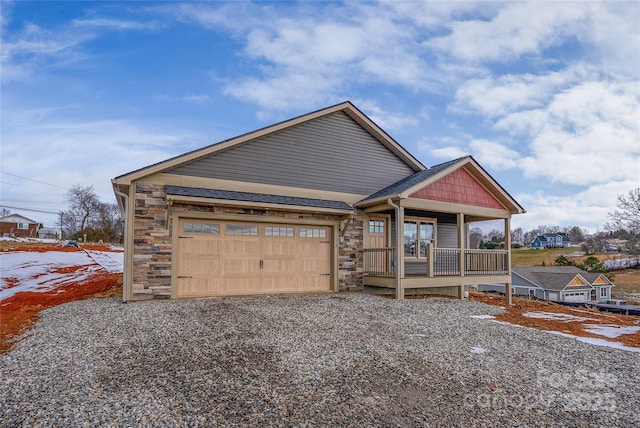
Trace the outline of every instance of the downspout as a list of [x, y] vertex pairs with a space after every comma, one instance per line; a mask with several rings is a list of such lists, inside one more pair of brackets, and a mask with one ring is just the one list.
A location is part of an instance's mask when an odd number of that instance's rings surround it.
[[400, 207], [397, 205], [389, 198], [386, 203], [395, 210], [396, 228], [396, 273], [395, 277], [396, 287], [396, 299], [404, 299], [404, 293], [401, 289], [400, 266], [400, 257], [401, 245], [399, 245], [400, 241]]
[[122, 192], [114, 185], [113, 187], [115, 193], [123, 198], [124, 206], [124, 225], [123, 236], [124, 246], [125, 250], [123, 260], [124, 260], [123, 269], [123, 293], [122, 297], [123, 303], [126, 303], [127, 301], [128, 286], [126, 274], [128, 265], [126, 257], [128, 253], [127, 249], [128, 243], [128, 233], [127, 214], [129, 203], [129, 195]]

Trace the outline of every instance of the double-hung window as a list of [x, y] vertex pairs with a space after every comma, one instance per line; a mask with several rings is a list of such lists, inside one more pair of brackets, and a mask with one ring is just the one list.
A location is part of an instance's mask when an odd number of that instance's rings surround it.
[[427, 252], [427, 244], [434, 242], [435, 222], [427, 219], [409, 219], [404, 222], [404, 249], [405, 257], [422, 258], [426, 258]]

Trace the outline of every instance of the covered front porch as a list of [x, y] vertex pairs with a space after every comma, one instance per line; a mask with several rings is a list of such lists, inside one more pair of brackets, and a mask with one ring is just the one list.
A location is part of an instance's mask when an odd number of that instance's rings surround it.
[[[363, 284], [369, 291], [394, 291], [397, 299], [404, 299], [405, 293], [418, 294], [446, 294], [464, 298], [465, 289], [478, 284], [489, 283], [505, 284], [507, 304], [511, 304], [511, 242], [510, 227], [511, 215], [525, 212], [471, 157], [441, 165], [417, 174], [412, 178], [380, 192], [357, 204], [364, 215], [363, 248]], [[492, 227], [502, 229], [504, 238], [502, 249], [478, 249], [477, 244], [471, 245], [470, 229], [473, 224], [491, 221]]]

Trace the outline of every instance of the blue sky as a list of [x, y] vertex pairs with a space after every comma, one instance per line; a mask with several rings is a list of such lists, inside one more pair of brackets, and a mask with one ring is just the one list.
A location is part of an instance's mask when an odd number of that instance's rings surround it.
[[56, 216], [23, 208], [56, 212], [64, 208], [64, 190], [75, 184], [92, 185], [103, 201], [114, 201], [109, 179], [158, 161], [348, 99], [429, 167], [471, 153], [529, 212], [513, 218], [513, 226], [529, 230], [539, 225], [580, 226], [592, 232], [602, 229], [619, 196], [640, 186], [640, 2], [74, 2], [1, 1], [1, 203], [31, 218], [55, 225]]

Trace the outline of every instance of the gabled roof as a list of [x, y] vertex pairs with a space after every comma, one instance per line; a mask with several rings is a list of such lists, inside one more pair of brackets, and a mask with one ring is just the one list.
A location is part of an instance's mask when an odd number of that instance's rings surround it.
[[465, 156], [451, 161], [436, 165], [405, 178], [379, 191], [356, 203], [355, 206], [365, 206], [390, 199], [398, 198], [402, 199], [407, 198], [413, 193], [420, 189], [433, 183], [461, 168], [465, 168], [468, 172], [486, 188], [491, 189], [491, 193], [506, 207], [513, 213], [525, 213], [524, 208], [500, 186], [498, 182], [485, 171], [472, 156]]
[[574, 290], [592, 289], [592, 285], [576, 286], [568, 286], [577, 276], [589, 284], [591, 284], [598, 278], [600, 274], [596, 274], [590, 273], [573, 266], [536, 266], [534, 267], [512, 267], [512, 273], [517, 275], [531, 283], [543, 289], [548, 290], [561, 291], [568, 287]]
[[114, 186], [121, 184], [126, 186], [135, 180], [192, 162], [198, 159], [209, 156], [219, 151], [226, 150], [230, 148], [309, 121], [338, 112], [342, 112], [346, 114], [377, 140], [415, 171], [420, 171], [426, 169], [424, 165], [349, 101], [345, 102], [284, 121], [211, 145], [169, 159], [119, 176], [112, 180]]
[[15, 223], [19, 222], [16, 220], [20, 219], [28, 223], [36, 224], [38, 223], [34, 220], [28, 218], [19, 214], [14, 213], [0, 218], [0, 222]]

